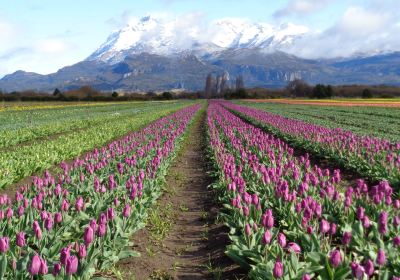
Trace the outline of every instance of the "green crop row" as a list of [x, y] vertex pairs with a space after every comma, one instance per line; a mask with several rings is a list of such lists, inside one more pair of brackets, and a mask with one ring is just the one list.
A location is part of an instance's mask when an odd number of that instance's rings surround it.
[[158, 102], [152, 103], [142, 103], [114, 104], [107, 106], [68, 106], [63, 108], [43, 109], [37, 109], [18, 111], [7, 111], [0, 113], [0, 148], [8, 148], [26, 142], [62, 133], [66, 133], [75, 130], [82, 129], [104, 123], [105, 121], [113, 122], [128, 116], [133, 116], [139, 113], [152, 110], [156, 106], [167, 107], [171, 104]]

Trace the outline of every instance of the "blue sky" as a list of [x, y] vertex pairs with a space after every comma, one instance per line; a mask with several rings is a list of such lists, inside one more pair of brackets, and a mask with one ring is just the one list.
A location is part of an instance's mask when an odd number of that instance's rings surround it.
[[[67, 0], [14, 0], [2, 1], [0, 8], [0, 77], [20, 69], [45, 74], [53, 72], [64, 66], [73, 64], [86, 58], [103, 42], [112, 31], [121, 27], [132, 17], [140, 17], [154, 13], [166, 13], [172, 16], [178, 16], [190, 13], [200, 13], [206, 22], [223, 17], [237, 17], [276, 24], [291, 22], [309, 27], [312, 34], [302, 48], [294, 50], [304, 56], [311, 56], [321, 49], [331, 52], [332, 44], [348, 44], [348, 49], [362, 51], [366, 44], [375, 49], [396, 49], [400, 44], [394, 32], [400, 31], [399, 0], [345, 0], [341, 1], [327, 0], [288, 0], [284, 1], [250, 0], [143, 0], [139, 1], [127, 0]], [[335, 38], [331, 42], [326, 39]], [[342, 55], [339, 50], [336, 55]]]

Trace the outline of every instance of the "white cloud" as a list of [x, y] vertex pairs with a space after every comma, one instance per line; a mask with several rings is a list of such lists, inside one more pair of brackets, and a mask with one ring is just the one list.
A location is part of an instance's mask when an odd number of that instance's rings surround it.
[[64, 41], [59, 39], [48, 38], [37, 42], [34, 46], [34, 50], [39, 53], [48, 54], [60, 54], [65, 52], [69, 50], [71, 45]]
[[293, 46], [288, 47], [286, 51], [302, 57], [313, 58], [328, 58], [349, 56], [355, 53], [365, 53], [385, 51], [394, 51], [400, 49], [400, 37], [396, 35], [400, 33], [400, 28], [396, 14], [397, 11], [393, 12], [386, 9], [377, 9], [372, 6], [368, 8], [357, 6], [350, 6], [344, 12], [341, 18], [327, 30], [320, 32], [312, 32], [296, 42]]
[[275, 12], [274, 15], [276, 17], [283, 17], [291, 15], [298, 16], [304, 16], [313, 13], [322, 9], [329, 5], [332, 1], [333, 0], [290, 0], [287, 5], [283, 8]]
[[388, 13], [377, 13], [373, 11], [357, 6], [350, 6], [345, 12], [338, 24], [334, 27], [338, 33], [349, 36], [355, 36], [359, 37], [368, 35], [372, 33], [381, 31], [385, 26], [390, 26], [390, 17]]

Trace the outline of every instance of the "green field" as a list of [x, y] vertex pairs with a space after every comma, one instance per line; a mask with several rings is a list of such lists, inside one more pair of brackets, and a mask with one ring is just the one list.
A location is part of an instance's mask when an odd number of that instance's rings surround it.
[[88, 105], [60, 106], [53, 105], [49, 108], [35, 107], [27, 107], [22, 110], [6, 110], [0, 113], [0, 187], [13, 183], [33, 173], [38, 172], [59, 163], [63, 160], [70, 159], [96, 147], [103, 145], [112, 140], [137, 129], [159, 118], [190, 104], [189, 102], [137, 102], [133, 103]]

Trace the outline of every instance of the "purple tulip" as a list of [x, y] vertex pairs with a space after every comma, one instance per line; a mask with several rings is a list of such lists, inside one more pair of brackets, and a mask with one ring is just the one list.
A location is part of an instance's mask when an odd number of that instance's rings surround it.
[[55, 214], [55, 215], [54, 219], [56, 223], [61, 223], [62, 221], [62, 214], [58, 212]]
[[248, 215], [249, 217], [249, 208], [246, 206], [245, 205], [242, 209], [243, 211], [243, 215], [247, 217]]
[[365, 270], [364, 267], [356, 263], [352, 263], [351, 267], [352, 269], [352, 273], [355, 278], [359, 280], [361, 280], [363, 279], [365, 274]]
[[75, 205], [75, 209], [79, 212], [83, 209], [84, 205], [84, 201], [82, 197], [79, 197], [76, 201]]
[[277, 260], [274, 265], [273, 272], [273, 276], [276, 278], [280, 278], [282, 277], [284, 272], [284, 268], [283, 263], [279, 260]]
[[393, 219], [393, 224], [396, 229], [399, 225], [400, 223], [400, 216], [395, 216]]
[[308, 274], [304, 274], [302, 278], [302, 280], [311, 280], [311, 276]]
[[56, 263], [53, 268], [53, 273], [52, 271], [53, 276], [56, 276], [60, 274], [62, 267], [63, 266], [59, 263]]
[[379, 215], [378, 222], [378, 229], [379, 233], [383, 234], [384, 236], [387, 233], [388, 229], [387, 230], [388, 213], [386, 211], [382, 211]]
[[44, 275], [48, 273], [48, 270], [47, 261], [41, 258], [40, 260], [40, 264], [39, 273], [40, 274]]
[[293, 242], [289, 242], [287, 246], [288, 251], [292, 252], [296, 254], [302, 253], [301, 252], [301, 248], [297, 243]]
[[28, 273], [29, 271], [30, 275], [35, 276], [33, 275], [38, 275], [41, 267], [41, 261], [40, 257], [36, 254], [35, 254], [32, 259], [30, 263], [28, 269]]
[[16, 242], [17, 246], [22, 247], [26, 245], [25, 238], [25, 232], [19, 232], [18, 234], [17, 232], [16, 238]]
[[336, 249], [335, 250], [331, 252], [330, 257], [330, 264], [334, 267], [336, 268], [337, 267], [342, 263], [342, 258], [340, 250]]
[[374, 271], [374, 265], [373, 263], [369, 258], [364, 265], [364, 269], [366, 274], [370, 277], [373, 275]]
[[1, 237], [0, 240], [0, 252], [2, 253], [6, 253], [9, 249], [9, 238], [7, 237]]
[[130, 217], [131, 213], [131, 206], [128, 204], [126, 204], [124, 208], [122, 213], [123, 215], [123, 217], [128, 218]]
[[251, 229], [250, 225], [248, 224], [246, 224], [245, 227], [245, 234], [248, 236], [250, 236], [252, 232]]
[[324, 219], [322, 219], [320, 223], [320, 228], [319, 228], [321, 233], [324, 234], [328, 233], [330, 229], [330, 227], [329, 222]]
[[49, 232], [53, 227], [53, 219], [50, 215], [45, 221], [45, 227]]
[[345, 245], [349, 245], [351, 241], [352, 237], [352, 233], [350, 232], [344, 232], [342, 240], [342, 244]]
[[262, 243], [265, 244], [270, 244], [272, 238], [271, 234], [269, 230], [266, 230], [263, 236]]
[[67, 275], [72, 275], [76, 273], [77, 272], [78, 264], [78, 258], [76, 256], [72, 255], [71, 256], [70, 255], [66, 261], [66, 270], [65, 270]]
[[279, 233], [278, 236], [278, 241], [279, 245], [283, 248], [286, 247], [287, 240], [286, 242], [286, 237], [283, 233]]
[[65, 265], [70, 255], [70, 249], [71, 251], [70, 247], [66, 247], [62, 249], [60, 253], [60, 260], [61, 264]]
[[7, 219], [11, 219], [13, 216], [13, 209], [9, 207], [6, 212], [6, 215]]
[[79, 258], [81, 259], [86, 257], [87, 255], [86, 246], [83, 244], [82, 243], [79, 247], [78, 254]]
[[365, 216], [362, 222], [363, 223], [363, 227], [365, 228], [369, 228], [371, 224], [369, 219], [368, 216]]
[[395, 247], [399, 247], [400, 245], [400, 236], [395, 236], [393, 239], [393, 244]]
[[385, 253], [383, 249], [379, 249], [377, 254], [376, 263], [380, 266], [382, 266], [386, 264], [386, 257]]
[[330, 233], [331, 235], [335, 235], [337, 231], [337, 225], [333, 223], [330, 225]]
[[93, 230], [90, 226], [86, 228], [84, 234], [84, 241], [86, 245], [89, 245], [94, 239], [94, 232]]
[[106, 224], [99, 224], [98, 227], [97, 231], [97, 235], [100, 237], [104, 236], [106, 234], [107, 228]]
[[69, 204], [67, 200], [65, 198], [62, 202], [61, 209], [63, 212], [67, 212], [69, 209]]
[[94, 231], [98, 230], [97, 229], [97, 223], [96, 219], [92, 219], [89, 223], [89, 225], [93, 230]]
[[107, 219], [107, 215], [103, 213], [100, 214], [100, 219], [99, 223], [102, 224], [106, 224], [108, 220]]
[[357, 217], [359, 220], [363, 220], [365, 216], [365, 208], [361, 207], [360, 206], [357, 210]]
[[41, 240], [42, 236], [42, 231], [40, 227], [40, 226], [37, 221], [34, 221], [33, 226], [33, 228], [35, 235], [38, 240]]

